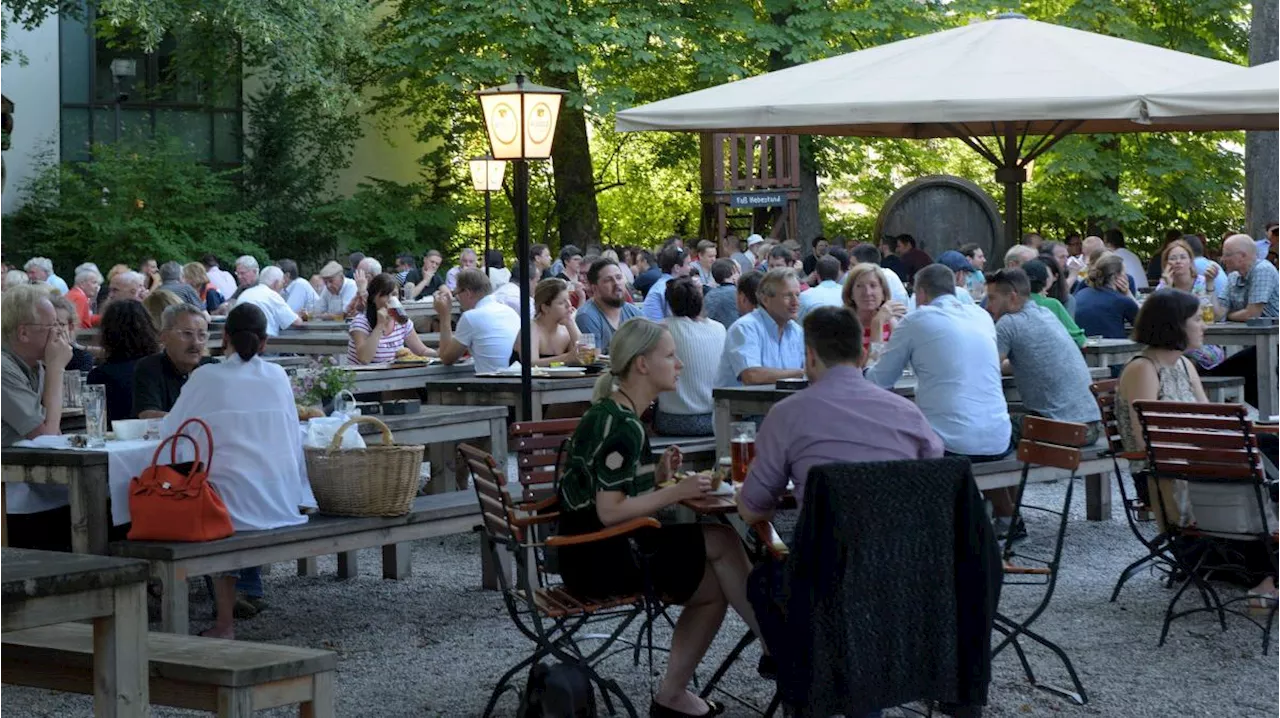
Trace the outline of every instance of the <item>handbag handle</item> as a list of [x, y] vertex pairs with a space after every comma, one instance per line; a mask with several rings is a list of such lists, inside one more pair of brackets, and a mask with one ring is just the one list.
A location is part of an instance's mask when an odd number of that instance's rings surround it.
[[206, 472], [208, 472], [212, 462], [213, 452], [212, 432], [209, 426], [201, 419], [193, 417], [183, 422], [177, 430], [176, 434], [189, 437], [196, 446], [196, 461], [198, 462], [200, 457], [199, 446], [198, 442], [185, 431], [188, 425], [195, 424], [202, 428], [204, 433], [206, 449], [205, 454], [206, 458], [204, 463]]
[[393, 446], [392, 432], [387, 425], [375, 417], [362, 415], [347, 420], [335, 433], [326, 451], [331, 453], [339, 450], [343, 436], [348, 428], [357, 424], [373, 424], [381, 429], [381, 446]]
[[166, 445], [171, 445], [171, 464], [176, 462], [176, 446], [179, 439], [186, 439], [192, 443], [195, 450], [195, 458], [188, 473], [187, 478], [190, 479], [195, 475], [196, 469], [200, 462], [200, 448], [197, 442], [190, 435], [176, 433], [164, 439], [157, 447], [153, 455], [151, 463], [152, 468], [156, 467], [161, 453]]

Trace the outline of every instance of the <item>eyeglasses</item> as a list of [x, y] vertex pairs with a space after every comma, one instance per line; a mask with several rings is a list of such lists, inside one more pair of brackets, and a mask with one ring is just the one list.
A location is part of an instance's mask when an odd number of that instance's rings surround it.
[[205, 331], [181, 330], [177, 330], [173, 332], [177, 337], [189, 342], [193, 341], [201, 343], [207, 342], [209, 338], [209, 332]]
[[48, 329], [52, 329], [61, 328], [65, 325], [61, 323], [23, 323], [22, 326], [37, 327]]

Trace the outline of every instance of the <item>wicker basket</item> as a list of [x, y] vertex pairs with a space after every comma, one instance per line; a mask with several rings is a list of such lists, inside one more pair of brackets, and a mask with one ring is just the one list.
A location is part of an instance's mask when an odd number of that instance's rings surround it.
[[[326, 449], [307, 447], [305, 453], [310, 483], [321, 513], [344, 516], [402, 516], [410, 511], [417, 492], [424, 451], [423, 445], [395, 446], [390, 428], [374, 417], [360, 416], [345, 422]], [[350, 426], [364, 423], [376, 425], [382, 432], [381, 445], [358, 449], [340, 450], [342, 437]]]

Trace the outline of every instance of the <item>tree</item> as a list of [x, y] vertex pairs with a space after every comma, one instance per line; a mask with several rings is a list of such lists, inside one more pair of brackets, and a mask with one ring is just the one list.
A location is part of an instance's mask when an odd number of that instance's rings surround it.
[[[1277, 211], [1280, 207], [1277, 190], [1280, 180], [1278, 157], [1280, 153], [1280, 135], [1275, 132], [1246, 132], [1246, 188], [1245, 192], [1247, 219], [1244, 229], [1254, 236], [1261, 236], [1266, 224], [1277, 220]], [[1252, 7], [1249, 42], [1249, 65], [1257, 65], [1276, 60], [1279, 50], [1277, 46], [1277, 25], [1280, 20], [1277, 0], [1255, 0]]]

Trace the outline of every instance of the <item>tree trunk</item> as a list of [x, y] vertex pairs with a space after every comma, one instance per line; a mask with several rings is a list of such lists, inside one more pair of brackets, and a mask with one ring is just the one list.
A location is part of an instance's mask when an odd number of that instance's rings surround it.
[[[591, 152], [588, 140], [586, 117], [581, 107], [572, 106], [566, 102], [562, 105], [557, 124], [552, 153], [557, 220], [561, 246], [572, 244], [585, 251], [588, 245], [600, 244], [600, 225]], [[580, 84], [576, 73], [547, 73], [546, 84], [568, 90], [573, 94], [580, 93]]]
[[[1280, 199], [1277, 194], [1280, 177], [1278, 162], [1280, 143], [1277, 132], [1246, 132], [1245, 165], [1245, 190], [1246, 232], [1255, 237], [1262, 237], [1266, 223], [1276, 220], [1280, 209]], [[1280, 19], [1276, 0], [1253, 0], [1252, 7], [1249, 58], [1250, 65], [1256, 65], [1276, 60], [1278, 52], [1277, 24]]]

